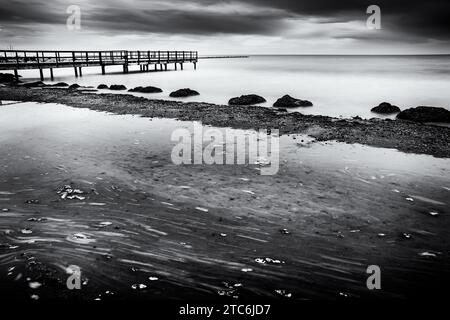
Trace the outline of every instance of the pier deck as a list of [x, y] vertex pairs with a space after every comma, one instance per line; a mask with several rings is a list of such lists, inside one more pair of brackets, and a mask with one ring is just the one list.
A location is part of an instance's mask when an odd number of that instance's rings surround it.
[[106, 51], [55, 51], [9, 50], [0, 50], [0, 70], [12, 70], [18, 79], [18, 70], [29, 69], [39, 69], [41, 80], [44, 80], [44, 69], [50, 69], [50, 77], [53, 81], [53, 68], [74, 68], [75, 77], [82, 76], [82, 68], [100, 66], [103, 75], [107, 66], [123, 65], [123, 73], [128, 73], [129, 65], [139, 65], [141, 71], [149, 71], [150, 65], [154, 65], [155, 70], [167, 70], [168, 64], [174, 64], [176, 71], [179, 64], [182, 70], [184, 63], [193, 63], [195, 68], [198, 61], [198, 51], [128, 51], [124, 50]]

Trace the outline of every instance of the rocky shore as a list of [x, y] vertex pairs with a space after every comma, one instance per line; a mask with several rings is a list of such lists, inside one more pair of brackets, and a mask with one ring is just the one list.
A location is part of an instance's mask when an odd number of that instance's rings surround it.
[[304, 115], [298, 112], [287, 113], [272, 109], [255, 106], [227, 106], [196, 102], [183, 103], [174, 101], [154, 100], [127, 94], [97, 94], [61, 88], [29, 88], [17, 86], [5, 86], [0, 88], [0, 100], [33, 101], [47, 103], [61, 103], [69, 106], [109, 112], [119, 114], [138, 114], [144, 117], [161, 117], [192, 121], [200, 121], [208, 125], [246, 129], [279, 129], [281, 134], [302, 133], [310, 135], [320, 141], [334, 140], [349, 143], [356, 143], [385, 148], [394, 148], [404, 152], [430, 155], [446, 158], [450, 157], [450, 128], [401, 120], [380, 119], [376, 118], [365, 120], [357, 117], [352, 119], [341, 119], [323, 116]]

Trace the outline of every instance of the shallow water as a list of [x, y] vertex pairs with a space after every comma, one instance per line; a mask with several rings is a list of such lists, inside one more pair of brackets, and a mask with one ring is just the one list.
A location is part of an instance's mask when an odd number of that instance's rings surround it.
[[[140, 94], [143, 96], [160, 99], [171, 99], [168, 93], [180, 88], [190, 87], [200, 92], [201, 96], [177, 100], [186, 101], [201, 101], [222, 104], [226, 104], [231, 97], [252, 93], [262, 95], [268, 102], [261, 105], [270, 106], [280, 97], [286, 94], [302, 99], [306, 99], [314, 102], [314, 107], [295, 110], [308, 114], [316, 114], [347, 117], [360, 116], [364, 118], [378, 117], [369, 110], [385, 100], [403, 109], [423, 105], [450, 108], [450, 93], [447, 89], [450, 83], [450, 56], [252, 56], [247, 59], [210, 59], [200, 60], [196, 72], [191, 64], [186, 64], [183, 71], [139, 73], [121, 74], [121, 67], [108, 67], [106, 75], [102, 76], [99, 68], [84, 68], [83, 77], [75, 78], [72, 69], [55, 69], [55, 81], [62, 81], [84, 85], [96, 86], [101, 83], [110, 84], [123, 84], [130, 88], [145, 85], [161, 87], [165, 92], [154, 94]], [[25, 78], [36, 79], [38, 71], [21, 71]]]
[[[0, 210], [0, 253], [0, 280], [9, 293], [23, 298], [80, 297], [84, 299], [143, 298], [182, 298], [187, 296], [211, 299], [257, 297], [283, 298], [291, 292], [291, 299], [359, 297], [369, 296], [392, 297], [420, 296], [439, 286], [449, 270], [448, 243], [450, 236], [447, 226], [449, 221], [450, 161], [423, 155], [405, 154], [394, 150], [339, 143], [313, 143], [310, 138], [300, 135], [283, 136], [280, 140], [280, 170], [276, 176], [260, 176], [257, 166], [216, 165], [174, 166], [169, 158], [175, 142], [170, 141], [171, 132], [179, 127], [193, 130], [194, 123], [165, 119], [151, 119], [127, 115], [115, 115], [52, 104], [19, 103], [0, 107]], [[383, 271], [383, 291], [369, 292], [365, 285], [367, 265], [379, 264]], [[67, 270], [73, 264], [82, 269], [83, 287], [80, 293], [65, 290]], [[61, 198], [64, 185], [83, 191], [84, 200]], [[252, 131], [232, 130], [241, 135], [253, 135]]]

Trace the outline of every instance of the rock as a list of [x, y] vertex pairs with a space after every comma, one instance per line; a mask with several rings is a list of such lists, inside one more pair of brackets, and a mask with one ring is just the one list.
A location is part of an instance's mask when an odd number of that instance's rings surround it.
[[81, 85], [75, 84], [73, 84], [69, 86], [68, 89], [71, 90], [75, 90], [81, 87], [79, 86]]
[[122, 90], [126, 90], [127, 88], [123, 85], [111, 85], [109, 89], [112, 90], [118, 90], [116, 91]]
[[101, 84], [96, 88], [99, 89], [108, 89], [109, 87], [105, 84]]
[[129, 90], [127, 91], [132, 92], [149, 93], [157, 93], [164, 92], [159, 88], [151, 86], [141, 87], [143, 86], [139, 86]]
[[41, 81], [34, 81], [36, 82], [32, 82], [24, 83], [23, 86], [28, 88], [41, 87], [46, 86], [46, 84]]
[[183, 88], [185, 89], [180, 89], [175, 91], [171, 93], [170, 92], [170, 97], [184, 97], [200, 95], [197, 91], [187, 88]]
[[401, 112], [397, 115], [397, 119], [407, 120], [411, 121], [420, 122], [435, 122], [450, 123], [450, 111], [443, 108], [439, 107], [419, 106], [419, 107], [407, 109]]
[[50, 85], [48, 86], [57, 87], [67, 87], [70, 85], [64, 82], [58, 82], [58, 83]]
[[307, 100], [302, 100], [294, 98], [288, 95], [286, 95], [281, 98], [280, 98], [275, 102], [273, 106], [279, 108], [286, 108], [305, 107], [309, 107], [314, 105], [309, 101]]
[[285, 108], [278, 108], [277, 111], [282, 112], [287, 112], [289, 111]]
[[397, 113], [401, 111], [399, 107], [389, 104], [391, 103], [385, 102], [383, 102], [378, 105], [378, 106], [371, 109], [372, 112], [383, 114], [388, 114]]
[[259, 103], [263, 103], [267, 101], [262, 97], [258, 95], [254, 94], [249, 94], [251, 95], [243, 95], [239, 97], [235, 97], [229, 100], [228, 104], [231, 105], [251, 105]]
[[7, 83], [16, 82], [15, 76], [12, 74], [4, 73], [0, 73], [0, 83]]

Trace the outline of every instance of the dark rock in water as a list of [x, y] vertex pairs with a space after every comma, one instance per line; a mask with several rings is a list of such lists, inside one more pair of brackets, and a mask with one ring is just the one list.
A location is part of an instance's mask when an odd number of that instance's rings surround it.
[[127, 91], [132, 92], [149, 93], [157, 93], [164, 92], [159, 88], [151, 86], [141, 87], [143, 86], [139, 86], [129, 90]]
[[418, 106], [420, 107], [412, 108], [408, 109], [401, 112], [397, 115], [397, 119], [407, 120], [411, 121], [420, 122], [435, 122], [450, 123], [450, 111], [440, 107]]
[[282, 112], [287, 112], [289, 111], [285, 108], [278, 108], [277, 111]]
[[73, 84], [69, 86], [68, 89], [71, 90], [75, 90], [81, 87], [79, 86], [81, 85], [75, 84]]
[[50, 85], [47, 86], [58, 87], [66, 87], [70, 85], [64, 82], [58, 82], [58, 83]]
[[15, 82], [16, 80], [14, 75], [12, 74], [4, 73], [0, 73], [0, 83], [8, 83]]
[[286, 95], [281, 98], [280, 98], [275, 102], [273, 106], [275, 107], [282, 108], [287, 108], [304, 107], [308, 107], [313, 106], [312, 102], [311, 102], [307, 100], [302, 100], [294, 98], [288, 95]]
[[24, 83], [23, 86], [28, 88], [41, 87], [46, 86], [46, 84], [41, 81], [34, 81], [36, 82], [32, 82]]
[[109, 89], [112, 90], [126, 90], [127, 88], [123, 85], [111, 85]]
[[389, 104], [391, 103], [385, 102], [383, 102], [378, 105], [378, 106], [371, 109], [372, 112], [383, 114], [388, 114], [397, 113], [401, 111], [399, 107]]
[[235, 97], [229, 100], [228, 104], [231, 105], [251, 105], [261, 103], [263, 103], [267, 101], [262, 97], [258, 95], [254, 94], [249, 94], [251, 95], [243, 95], [239, 97]]
[[109, 87], [105, 84], [101, 84], [96, 88], [99, 89], [108, 89]]
[[188, 88], [183, 88], [185, 89], [180, 89], [175, 91], [171, 93], [170, 92], [170, 97], [182, 97], [195, 96], [200, 94], [196, 91]]

